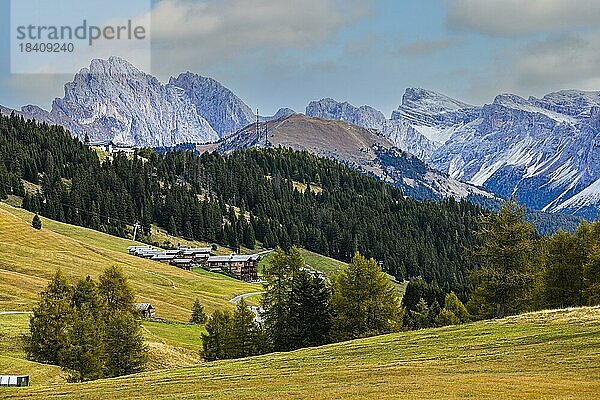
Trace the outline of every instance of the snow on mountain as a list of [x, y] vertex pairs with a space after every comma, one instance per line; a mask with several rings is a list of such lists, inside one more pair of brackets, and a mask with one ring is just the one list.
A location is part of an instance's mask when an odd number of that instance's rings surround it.
[[401, 104], [388, 121], [374, 123], [359, 119], [357, 107], [327, 99], [311, 103], [306, 113], [354, 122], [364, 127], [373, 128], [399, 148], [415, 155], [432, 166], [456, 179], [485, 188], [502, 197], [514, 195], [531, 209], [555, 212], [567, 212], [592, 219], [597, 218], [600, 204], [597, 194], [600, 175], [600, 92], [570, 90], [548, 94], [540, 99], [533, 97], [527, 99], [511, 94], [498, 95], [490, 105], [474, 106], [431, 91], [410, 87], [403, 95]]
[[600, 110], [597, 93], [573, 91], [566, 91], [548, 95], [540, 99], [532, 98], [526, 99], [513, 95], [501, 95], [496, 97], [493, 103], [482, 107], [477, 118], [465, 124], [458, 124], [450, 138], [426, 160], [433, 166], [455, 178], [483, 187], [501, 196], [515, 195], [517, 199], [532, 209], [554, 212], [569, 212], [591, 219], [597, 218], [600, 204], [593, 185], [600, 177]]

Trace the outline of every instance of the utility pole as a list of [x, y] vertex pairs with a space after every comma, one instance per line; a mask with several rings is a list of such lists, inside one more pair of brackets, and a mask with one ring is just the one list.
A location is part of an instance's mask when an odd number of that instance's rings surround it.
[[136, 240], [138, 228], [140, 227], [140, 223], [138, 222], [136, 222], [134, 226], [134, 228], [133, 241], [135, 242]]

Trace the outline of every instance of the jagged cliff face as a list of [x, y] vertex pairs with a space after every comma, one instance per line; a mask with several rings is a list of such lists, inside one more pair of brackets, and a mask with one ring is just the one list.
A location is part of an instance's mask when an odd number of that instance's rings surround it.
[[231, 91], [212, 79], [189, 73], [184, 73], [164, 84], [152, 76], [141, 71], [122, 59], [112, 57], [107, 60], [93, 60], [88, 68], [82, 69], [65, 87], [64, 97], [54, 100], [50, 113], [32, 105], [23, 107], [21, 111], [24, 116], [65, 126], [77, 137], [88, 135], [91, 140], [108, 140], [138, 146], [172, 146], [182, 143], [199, 143], [215, 141], [246, 126], [255, 118], [250, 108]]
[[217, 133], [219, 137], [223, 137], [245, 127], [255, 119], [255, 115], [249, 107], [230, 90], [226, 88], [214, 79], [204, 77], [189, 72], [181, 74], [176, 78], [171, 78], [169, 84], [183, 89], [186, 95], [196, 107], [196, 112], [201, 116], [208, 121], [211, 126]]
[[306, 109], [306, 115], [308, 116], [328, 119], [339, 120], [363, 127], [369, 129], [381, 129], [386, 121], [384, 114], [377, 110], [368, 106], [356, 107], [346, 102], [340, 103], [330, 98], [326, 98], [318, 101], [314, 101], [309, 104]]
[[508, 196], [514, 194], [519, 200], [533, 209], [574, 213], [592, 219], [597, 218], [600, 201], [598, 188], [600, 175], [600, 98], [597, 93], [571, 92], [554, 93], [541, 99], [531, 98], [527, 100], [513, 95], [499, 95], [493, 103], [482, 107], [478, 118], [456, 130], [443, 146], [436, 150], [429, 159], [431, 164], [454, 177], [482, 186], [496, 193]]
[[[432, 166], [456, 179], [483, 187], [503, 197], [515, 195], [519, 201], [536, 210], [571, 213], [591, 219], [597, 219], [600, 205], [600, 92], [565, 91], [549, 94], [540, 99], [534, 98], [524, 99], [514, 95], [500, 95], [492, 103], [480, 107], [467, 104], [433, 92], [421, 89], [407, 89], [397, 110], [378, 129], [379, 133], [400, 148], [415, 155]], [[344, 119], [357, 119], [351, 115], [344, 115]], [[346, 111], [358, 108], [346, 105]], [[328, 109], [335, 109], [340, 107], [330, 104]], [[329, 115], [341, 120], [340, 114]]]

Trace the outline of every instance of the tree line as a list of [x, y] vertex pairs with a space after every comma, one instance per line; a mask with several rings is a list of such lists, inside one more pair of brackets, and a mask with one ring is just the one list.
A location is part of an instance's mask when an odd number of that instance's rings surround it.
[[590, 223], [583, 221], [574, 233], [560, 231], [550, 237], [539, 236], [532, 225], [525, 220], [525, 208], [510, 200], [503, 205], [499, 213], [494, 213], [482, 218], [480, 234], [483, 243], [475, 249], [473, 256], [481, 266], [472, 272], [472, 279], [475, 287], [468, 305], [474, 314], [482, 318], [498, 317], [549, 308], [559, 308], [600, 304], [600, 221]]
[[[114, 155], [100, 161], [96, 153], [61, 128], [38, 123], [13, 115], [0, 118], [0, 183], [4, 191], [0, 197], [10, 194], [23, 195], [23, 207], [46, 217], [122, 236], [131, 235], [131, 226], [139, 220], [146, 235], [141, 240], [153, 241], [148, 235], [152, 224], [159, 225], [172, 235], [215, 243], [235, 248], [241, 245], [253, 248], [258, 241], [267, 248], [301, 246], [315, 252], [348, 262], [356, 251], [383, 262], [384, 269], [401, 280], [421, 276], [428, 282], [435, 281], [447, 289], [461, 293], [468, 290], [468, 273], [474, 266], [463, 250], [478, 243], [479, 239], [474, 233], [482, 210], [469, 202], [452, 200], [419, 202], [405, 197], [402, 191], [331, 160], [317, 157], [309, 153], [280, 148], [237, 151], [227, 156], [212, 153], [197, 155], [190, 151], [171, 151], [161, 154], [149, 149], [138, 150], [133, 157]], [[39, 189], [29, 184], [25, 192], [22, 181], [37, 185]]]
[[134, 373], [142, 370], [147, 360], [147, 351], [141, 331], [139, 315], [134, 304], [134, 295], [120, 267], [109, 267], [99, 278], [97, 282], [89, 277], [78, 280], [74, 285], [58, 270], [43, 292], [30, 320], [30, 329], [24, 340], [24, 348], [30, 360], [57, 365], [67, 372], [69, 381], [79, 382]]
[[262, 298], [263, 313], [260, 322], [255, 321], [255, 314], [247, 308], [245, 302], [240, 302], [233, 313], [226, 311], [216, 311], [210, 316], [206, 325], [207, 332], [203, 337], [202, 357], [208, 361], [231, 358], [236, 358], [276, 351], [288, 351], [346, 340], [399, 331], [402, 326], [403, 311], [398, 294], [393, 287], [389, 278], [374, 259], [368, 259], [357, 252], [349, 264], [327, 284], [321, 275], [306, 268], [302, 255], [295, 246], [288, 251], [277, 248], [265, 270], [265, 293]]

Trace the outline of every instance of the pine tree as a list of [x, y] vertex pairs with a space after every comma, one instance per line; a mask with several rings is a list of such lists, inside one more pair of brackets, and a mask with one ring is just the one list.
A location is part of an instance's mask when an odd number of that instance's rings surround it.
[[204, 311], [204, 307], [197, 298], [194, 302], [192, 309], [192, 313], [190, 321], [193, 324], [197, 324], [201, 325], [206, 323], [207, 321], [207, 317]]
[[290, 311], [289, 330], [293, 338], [293, 343], [295, 348], [301, 348], [321, 345], [327, 343], [330, 339], [332, 320], [332, 316], [329, 303], [330, 297], [330, 293], [322, 278], [318, 276], [314, 276], [302, 269], [294, 278], [290, 296]]
[[99, 282], [98, 289], [105, 306], [105, 311], [109, 313], [120, 311], [135, 313], [134, 306], [134, 296], [132, 288], [129, 285], [121, 267], [113, 266], [106, 269], [100, 277]]
[[501, 318], [507, 315], [521, 312], [531, 307], [531, 295], [535, 278], [535, 270], [538, 244], [535, 238], [535, 228], [524, 220], [525, 210], [512, 199], [503, 204], [499, 213], [483, 217], [482, 228], [480, 232], [483, 242], [476, 252], [482, 266], [471, 275], [477, 287], [473, 296], [484, 308], [478, 312], [483, 316], [495, 316]]
[[144, 366], [147, 361], [147, 348], [144, 343], [144, 339], [141, 331], [139, 322], [132, 313], [119, 310], [115, 310], [105, 315], [105, 330], [104, 341], [105, 353], [104, 376], [109, 377], [115, 377], [135, 373], [142, 371]]
[[78, 382], [93, 380], [103, 377], [103, 362], [104, 354], [103, 331], [104, 326], [98, 322], [98, 317], [94, 315], [93, 306], [84, 303], [78, 307], [73, 311], [73, 320], [68, 329], [69, 342], [61, 351], [59, 355], [59, 363], [69, 374], [69, 381]]
[[104, 342], [105, 354], [104, 375], [108, 377], [114, 377], [138, 372], [142, 370], [147, 360], [147, 349], [145, 345], [137, 313], [134, 307], [134, 295], [121, 268], [112, 266], [106, 269], [100, 277], [98, 288], [103, 306], [103, 318], [105, 326]]
[[374, 259], [368, 259], [356, 252], [350, 264], [334, 277], [333, 286], [333, 293], [331, 302], [334, 315], [334, 335], [338, 340], [342, 340], [361, 337], [390, 332], [399, 329], [402, 316], [400, 301], [387, 275], [382, 272], [380, 267]]
[[35, 214], [32, 220], [32, 227], [37, 230], [41, 230], [42, 228], [42, 224], [41, 220], [37, 214]]
[[544, 258], [545, 274], [545, 305], [551, 308], [559, 308], [583, 305], [583, 278], [584, 266], [587, 261], [587, 254], [585, 247], [580, 238], [563, 231], [559, 231], [548, 240], [545, 247], [546, 251]]
[[587, 301], [587, 305], [600, 305], [600, 242], [598, 242], [590, 255], [589, 260], [584, 267], [583, 277], [584, 275], [584, 286], [583, 293]]
[[259, 338], [255, 333], [256, 328], [254, 322], [254, 313], [248, 309], [247, 305], [244, 299], [241, 299], [236, 306], [233, 316], [231, 330], [232, 339], [231, 342], [232, 348], [231, 350], [232, 358], [238, 358], [245, 357], [259, 353], [260, 344], [256, 342]]
[[202, 348], [201, 355], [205, 361], [212, 361], [231, 358], [231, 346], [232, 339], [231, 326], [233, 317], [230, 311], [217, 310], [209, 317], [206, 326], [207, 333], [202, 333]]
[[288, 254], [279, 247], [274, 252], [270, 263], [265, 267], [264, 274], [266, 282], [264, 286], [265, 293], [262, 299], [263, 308], [265, 309], [265, 328], [275, 351], [286, 351], [295, 347], [292, 338], [289, 324], [290, 318], [290, 298], [293, 279], [304, 265], [304, 261], [298, 249], [294, 247]]
[[469, 314], [467, 309], [454, 292], [450, 292], [450, 293], [446, 295], [445, 300], [444, 309], [441, 311], [446, 310], [452, 312], [456, 317], [460, 323], [465, 323], [470, 321], [471, 317]]
[[33, 310], [33, 314], [30, 320], [30, 332], [25, 341], [25, 350], [30, 359], [40, 362], [54, 364], [58, 364], [61, 352], [69, 343], [67, 327], [72, 323], [73, 318], [71, 305], [72, 289], [66, 278], [59, 269], [51, 279], [46, 288], [41, 294], [40, 302]]

